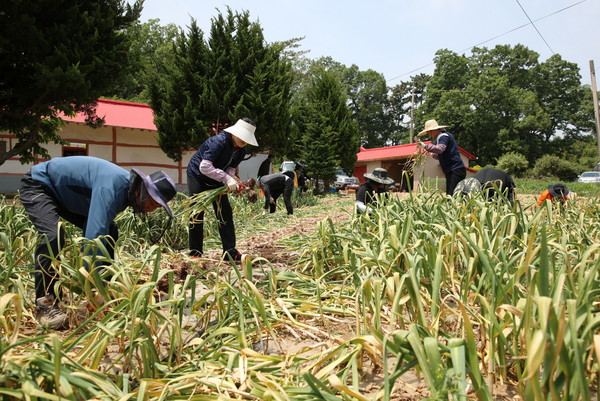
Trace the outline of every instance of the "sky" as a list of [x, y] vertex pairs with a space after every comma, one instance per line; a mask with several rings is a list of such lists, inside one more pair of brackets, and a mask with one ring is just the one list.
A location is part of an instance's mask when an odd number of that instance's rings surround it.
[[469, 56], [472, 46], [492, 48], [498, 44], [511, 45], [522, 44], [539, 54], [539, 61], [543, 62], [553, 54], [560, 54], [564, 60], [579, 64], [582, 85], [591, 83], [590, 60], [594, 61], [596, 75], [600, 66], [600, 40], [597, 32], [600, 13], [600, 0], [249, 0], [145, 0], [141, 20], [159, 19], [161, 25], [173, 23], [186, 30], [193, 17], [206, 36], [210, 29], [211, 20], [219, 11], [225, 12], [228, 7], [235, 11], [249, 11], [251, 20], [260, 22], [266, 42], [282, 41], [302, 37], [300, 50], [310, 51], [306, 56], [315, 59], [326, 55], [347, 66], [357, 65], [360, 70], [371, 69], [383, 74], [390, 87], [421, 73], [432, 74], [434, 69], [433, 60], [437, 50], [446, 49]]

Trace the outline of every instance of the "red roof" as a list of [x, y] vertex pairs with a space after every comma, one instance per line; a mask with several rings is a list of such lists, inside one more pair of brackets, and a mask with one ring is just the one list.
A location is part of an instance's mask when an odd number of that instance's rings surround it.
[[[142, 129], [153, 130], [157, 129], [154, 123], [154, 117], [153, 112], [149, 105], [145, 104], [103, 99], [97, 100], [97, 115], [105, 120], [104, 125], [109, 126]], [[73, 117], [69, 117], [62, 115], [61, 118], [66, 121], [81, 123], [85, 123], [85, 115], [80, 113]]]
[[[419, 151], [415, 142], [414, 143], [406, 144], [387, 147], [380, 148], [366, 149], [360, 146], [360, 151], [357, 155], [357, 162], [364, 162], [380, 160], [387, 160], [407, 158]], [[470, 160], [474, 160], [478, 159], [474, 155], [459, 147], [460, 152], [466, 155]], [[431, 143], [429, 141], [423, 143]]]

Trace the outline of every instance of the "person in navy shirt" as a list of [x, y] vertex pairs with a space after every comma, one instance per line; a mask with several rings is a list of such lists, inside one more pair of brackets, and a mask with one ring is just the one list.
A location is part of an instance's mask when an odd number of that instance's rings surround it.
[[439, 125], [434, 119], [426, 121], [424, 130], [417, 135], [420, 136], [427, 134], [432, 138], [432, 144], [425, 144], [421, 142], [417, 142], [418, 147], [432, 153], [434, 158], [438, 160], [446, 178], [446, 193], [452, 197], [457, 184], [466, 177], [466, 168], [460, 156], [459, 149], [455, 139], [452, 134], [443, 129], [448, 126]]
[[291, 199], [292, 197], [294, 186], [294, 171], [285, 171], [285, 172], [266, 175], [261, 177], [259, 181], [260, 188], [264, 191], [265, 199], [264, 209], [269, 211], [271, 213], [275, 213], [277, 200], [282, 193], [288, 216], [293, 214], [293, 207]]
[[130, 205], [136, 213], [148, 213], [159, 207], [163, 207], [172, 218], [172, 212], [166, 203], [176, 195], [176, 187], [170, 177], [162, 171], [158, 171], [148, 176], [136, 169], [129, 172], [110, 162], [99, 158], [84, 156], [73, 156], [53, 159], [36, 165], [22, 178], [19, 198], [41, 238], [35, 252], [35, 270], [34, 275], [36, 298], [36, 318], [40, 323], [55, 329], [65, 328], [68, 316], [58, 308], [56, 285], [59, 277], [52, 265], [52, 258], [57, 256], [64, 243], [65, 231], [58, 221], [63, 218], [82, 229], [85, 238], [92, 239], [101, 237], [112, 259], [114, 255], [114, 244], [118, 237], [118, 229], [114, 221], [115, 217]]
[[[188, 186], [190, 196], [226, 185], [229, 191], [235, 191], [239, 189], [240, 184], [239, 180], [235, 175], [238, 166], [246, 154], [245, 148], [247, 144], [258, 146], [254, 133], [256, 128], [255, 124], [251, 119], [244, 117], [236, 122], [233, 126], [226, 128], [218, 134], [210, 137], [204, 141], [189, 162], [187, 170]], [[224, 260], [229, 257], [236, 261], [241, 260], [242, 255], [236, 248], [236, 240], [232, 209], [227, 194], [222, 194], [213, 204], [214, 210], [218, 220], [218, 228], [222, 243]], [[189, 225], [189, 240], [190, 256], [199, 257], [203, 255], [203, 245], [204, 231], [203, 227], [204, 211], [193, 217]]]

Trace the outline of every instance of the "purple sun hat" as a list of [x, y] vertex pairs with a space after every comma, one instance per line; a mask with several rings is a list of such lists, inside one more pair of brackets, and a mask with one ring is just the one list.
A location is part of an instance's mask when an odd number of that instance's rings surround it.
[[144, 185], [148, 193], [158, 204], [164, 208], [170, 217], [173, 217], [172, 211], [167, 204], [176, 194], [177, 192], [175, 184], [171, 178], [163, 171], [157, 171], [149, 175], [146, 175], [140, 171], [132, 167], [131, 171], [132, 175], [136, 175]]

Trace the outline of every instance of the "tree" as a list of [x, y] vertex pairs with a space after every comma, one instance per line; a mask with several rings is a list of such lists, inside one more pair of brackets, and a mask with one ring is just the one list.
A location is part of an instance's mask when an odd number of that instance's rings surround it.
[[349, 108], [352, 113], [352, 118], [357, 123], [361, 145], [369, 148], [382, 147], [387, 143], [392, 131], [392, 121], [389, 113], [388, 90], [385, 79], [382, 74], [378, 73], [373, 70], [360, 71], [355, 64], [343, 71], [343, 81], [347, 87], [347, 93], [349, 101]]
[[358, 150], [358, 132], [356, 123], [351, 119], [345, 95], [339, 81], [333, 73], [323, 70], [313, 80], [307, 91], [306, 98], [306, 103], [297, 109], [295, 121], [302, 133], [303, 149], [301, 156], [310, 167], [311, 175], [315, 178], [323, 179], [328, 187], [329, 182], [335, 178], [335, 171], [338, 166], [347, 172], [353, 170]]
[[160, 25], [160, 19], [152, 19], [145, 23], [136, 23], [128, 28], [127, 33], [131, 42], [130, 48], [128, 53], [131, 70], [127, 72], [122, 83], [103, 96], [134, 102], [145, 103], [150, 102], [149, 92], [150, 83], [166, 72], [166, 67], [171, 63], [174, 56], [174, 45], [180, 29], [174, 24]]
[[129, 67], [127, 55], [129, 40], [124, 31], [139, 18], [142, 1], [130, 5], [118, 0], [108, 0], [100, 2], [34, 0], [4, 1], [0, 14], [0, 131], [7, 131], [17, 137], [17, 144], [7, 152], [0, 155], [0, 165], [10, 158], [19, 155], [21, 163], [28, 163], [37, 160], [36, 155], [50, 157], [43, 145], [51, 142], [65, 144], [58, 134], [62, 122], [60, 114], [72, 115], [79, 112], [85, 113], [90, 124], [98, 124], [102, 122], [95, 114], [95, 101], [118, 84]]
[[[431, 78], [428, 74], [420, 74], [410, 78], [410, 81], [402, 82], [391, 89], [391, 93], [389, 99], [389, 108], [388, 112], [392, 121], [392, 132], [388, 139], [390, 145], [396, 145], [404, 143], [409, 143], [411, 125], [413, 125], [413, 135], [417, 134], [414, 118], [417, 109], [423, 104], [425, 91], [428, 83]], [[412, 112], [413, 120], [409, 120]]]
[[419, 117], [424, 120], [432, 118], [445, 125], [449, 125], [459, 144], [479, 157], [481, 164], [492, 164], [503, 154], [509, 152], [519, 152], [529, 160], [534, 160], [553, 150], [551, 139], [568, 132], [580, 132], [586, 125], [581, 112], [585, 97], [580, 84], [576, 65], [562, 61], [558, 55], [553, 56], [545, 63], [538, 63], [539, 55], [522, 45], [513, 46], [497, 46], [492, 49], [474, 48], [472, 57], [459, 56], [446, 50], [438, 52], [436, 58], [436, 70], [427, 89], [426, 101], [420, 110]]
[[192, 147], [197, 147], [207, 137], [211, 124], [223, 123], [232, 124], [240, 117], [248, 116], [258, 124], [256, 134], [260, 149], [276, 150], [284, 147], [290, 124], [289, 107], [292, 76], [290, 63], [282, 54], [282, 44], [270, 45], [265, 42], [261, 26], [256, 22], [251, 22], [248, 12], [234, 13], [228, 8], [226, 14], [219, 13], [212, 21], [209, 38], [205, 40], [202, 32], [197, 26], [196, 21], [192, 20], [188, 33], [182, 32], [176, 41], [174, 61], [162, 78], [154, 80], [150, 92], [150, 102], [155, 114], [155, 120], [159, 133], [159, 146], [175, 161], [181, 160], [182, 152]]

